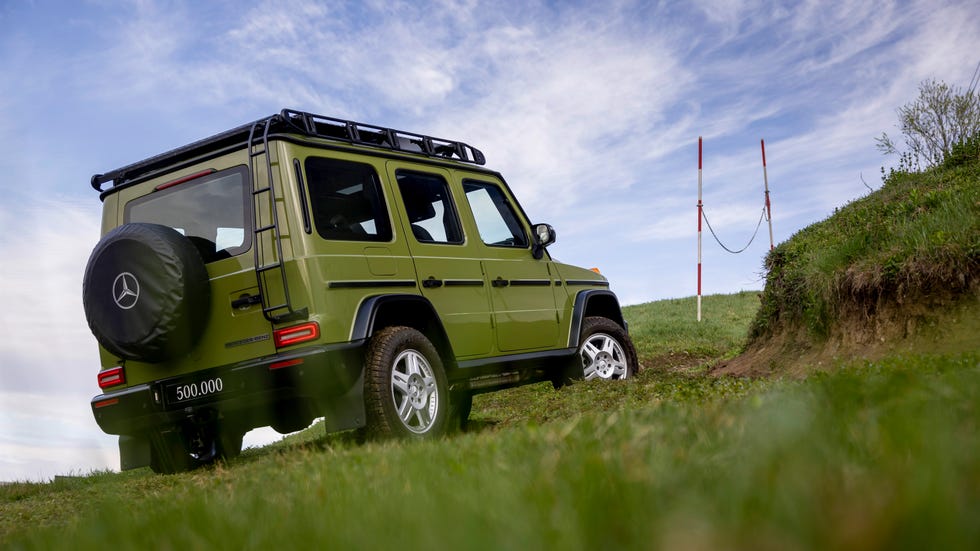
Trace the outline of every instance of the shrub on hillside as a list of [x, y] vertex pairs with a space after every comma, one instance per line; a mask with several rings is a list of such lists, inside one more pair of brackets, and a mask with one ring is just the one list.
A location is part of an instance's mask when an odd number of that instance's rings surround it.
[[918, 99], [898, 109], [899, 127], [904, 137], [906, 151], [902, 152], [893, 140], [885, 133], [876, 139], [878, 149], [887, 155], [900, 155], [899, 170], [916, 171], [923, 165], [927, 168], [940, 165], [951, 155], [958, 144], [968, 144], [980, 131], [980, 92], [976, 91], [974, 83], [966, 90], [931, 80], [920, 83]]

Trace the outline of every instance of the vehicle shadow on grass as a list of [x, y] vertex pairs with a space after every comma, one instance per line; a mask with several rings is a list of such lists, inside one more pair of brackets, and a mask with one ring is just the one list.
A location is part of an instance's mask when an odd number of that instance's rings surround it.
[[[317, 422], [310, 427], [300, 432], [286, 436], [282, 440], [260, 447], [248, 448], [242, 451], [241, 455], [233, 460], [232, 464], [249, 462], [264, 457], [276, 454], [284, 454], [300, 450], [322, 452], [330, 450], [334, 451], [359, 448], [366, 445], [385, 441], [368, 437], [363, 429], [358, 429], [325, 434], [322, 422]], [[476, 434], [494, 430], [500, 422], [490, 418], [468, 419], [462, 428], [449, 432], [441, 438], [450, 439], [469, 434]]]

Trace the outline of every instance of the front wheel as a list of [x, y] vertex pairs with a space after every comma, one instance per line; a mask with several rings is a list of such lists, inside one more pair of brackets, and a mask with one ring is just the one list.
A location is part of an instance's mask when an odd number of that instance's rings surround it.
[[606, 380], [615, 380], [628, 379], [638, 372], [638, 363], [633, 343], [624, 329], [610, 319], [602, 317], [588, 317], [583, 323], [577, 360], [578, 366], [574, 375], [585, 380], [599, 379]]
[[383, 329], [372, 337], [367, 353], [365, 395], [368, 434], [375, 437], [429, 438], [444, 434], [447, 428], [450, 404], [445, 374], [439, 354], [425, 335], [411, 327], [397, 326]]

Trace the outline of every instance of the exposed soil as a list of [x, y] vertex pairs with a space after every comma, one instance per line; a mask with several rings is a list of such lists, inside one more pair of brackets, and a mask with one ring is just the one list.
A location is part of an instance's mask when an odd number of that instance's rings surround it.
[[933, 292], [904, 297], [900, 300], [882, 300], [872, 304], [851, 304], [844, 312], [825, 339], [816, 338], [805, 328], [797, 326], [775, 328], [774, 335], [751, 342], [743, 354], [713, 366], [709, 373], [719, 376], [725, 375], [757, 377], [779, 375], [802, 377], [814, 372], [832, 369], [842, 361], [873, 360], [900, 353], [953, 352], [980, 350], [980, 286], [976, 285], [964, 294], [952, 294], [948, 292]]
[[683, 352], [673, 352], [654, 356], [640, 358], [641, 370], [651, 369], [657, 371], [662, 371], [687, 373], [701, 369], [712, 360], [712, 356]]

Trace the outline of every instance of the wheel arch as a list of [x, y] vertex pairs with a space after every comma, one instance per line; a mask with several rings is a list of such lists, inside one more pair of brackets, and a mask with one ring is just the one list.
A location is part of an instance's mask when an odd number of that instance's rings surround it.
[[400, 325], [415, 328], [427, 337], [441, 354], [444, 365], [447, 369], [455, 369], [456, 365], [453, 349], [440, 319], [434, 307], [425, 297], [412, 294], [389, 294], [371, 296], [364, 299], [358, 309], [351, 334], [351, 341], [367, 341], [377, 332], [386, 327]]
[[582, 325], [586, 317], [599, 316], [607, 318], [617, 323], [628, 333], [628, 326], [622, 314], [618, 298], [611, 290], [584, 290], [577, 294], [574, 301], [571, 324], [569, 332], [568, 348], [578, 348]]

